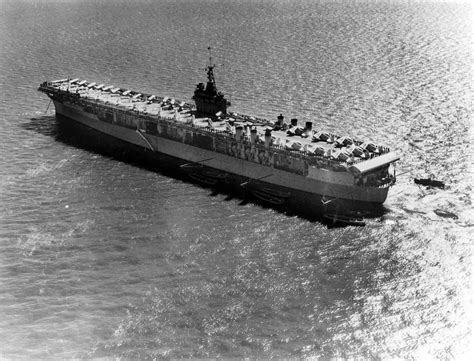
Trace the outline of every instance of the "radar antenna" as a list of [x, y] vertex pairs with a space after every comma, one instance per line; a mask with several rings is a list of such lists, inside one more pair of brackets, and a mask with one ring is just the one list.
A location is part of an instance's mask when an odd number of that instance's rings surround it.
[[206, 68], [207, 74], [207, 82], [206, 86], [202, 83], [197, 84], [193, 98], [196, 104], [197, 112], [201, 114], [209, 115], [215, 118], [217, 113], [226, 114], [227, 107], [231, 105], [229, 101], [224, 96], [222, 93], [218, 92], [215, 84], [215, 80], [213, 71], [216, 65], [213, 62], [211, 50], [211, 47], [208, 47], [209, 55], [209, 63]]
[[216, 91], [215, 79], [214, 77], [213, 70], [215, 66], [216, 65], [212, 63], [212, 57], [211, 49], [210, 45], [208, 48], [209, 54], [209, 64], [207, 68], [208, 84], [208, 88], [210, 83], [213, 86], [209, 89], [214, 89], [212, 90]]

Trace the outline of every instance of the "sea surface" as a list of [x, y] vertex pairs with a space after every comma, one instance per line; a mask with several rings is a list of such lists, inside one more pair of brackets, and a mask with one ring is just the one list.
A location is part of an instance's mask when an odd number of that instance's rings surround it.
[[[468, 3], [407, 1], [170, 1], [33, 1], [0, 1], [0, 359], [13, 360], [87, 359], [267, 358], [455, 360], [468, 359], [472, 328], [473, 164], [471, 113], [472, 8]], [[232, 197], [70, 144], [59, 136], [53, 108], [46, 96], [36, 90], [41, 81], [70, 77], [76, 77], [189, 101], [196, 84], [205, 80], [208, 46], [212, 47], [217, 87], [231, 98], [233, 111], [273, 119], [279, 114], [313, 121], [315, 128], [372, 140], [399, 151], [398, 182], [389, 192], [383, 217], [368, 220], [365, 227], [333, 228]], [[416, 186], [412, 178], [432, 175], [448, 184], [445, 190]]]

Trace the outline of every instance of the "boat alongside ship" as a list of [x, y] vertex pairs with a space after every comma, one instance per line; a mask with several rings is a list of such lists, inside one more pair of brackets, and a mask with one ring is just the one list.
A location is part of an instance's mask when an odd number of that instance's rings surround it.
[[316, 128], [314, 122], [308, 121], [300, 127], [297, 119], [291, 119], [291, 123], [287, 124], [283, 115], [278, 116], [276, 122], [228, 111], [230, 103], [216, 88], [211, 60], [207, 68], [207, 84], [200, 83], [196, 87], [193, 98], [195, 105], [174, 99], [84, 80], [72, 78], [43, 82], [38, 89], [47, 94], [54, 103], [57, 115], [119, 141], [122, 147], [130, 146], [140, 150], [145, 156], [155, 155], [158, 163], [164, 158], [195, 181], [210, 186], [226, 185], [235, 188], [248, 190], [255, 197], [264, 202], [278, 206], [285, 205], [305, 208], [311, 212], [326, 214], [343, 211], [376, 209], [385, 202], [389, 188], [395, 183], [395, 173], [391, 169], [399, 157], [387, 147], [326, 132]]

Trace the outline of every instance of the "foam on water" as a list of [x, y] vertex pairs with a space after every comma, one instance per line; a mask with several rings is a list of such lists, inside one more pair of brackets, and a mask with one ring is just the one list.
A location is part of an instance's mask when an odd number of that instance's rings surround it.
[[[0, 357], [8, 359], [95, 358], [280, 358], [284, 357], [329, 358], [467, 358], [472, 304], [472, 182], [470, 58], [470, 16], [467, 4], [385, 2], [357, 2], [350, 4], [305, 1], [143, 2], [5, 2], [0, 13], [1, 81], [0, 174]], [[330, 228], [223, 195], [76, 147], [60, 137], [49, 101], [35, 89], [41, 81], [73, 76], [185, 100], [189, 99], [196, 83], [203, 81], [208, 45], [213, 46], [218, 88], [230, 96], [235, 111], [273, 119], [279, 114], [313, 121], [315, 128], [370, 139], [395, 149], [403, 156], [398, 167], [399, 181], [390, 191], [384, 216], [367, 221], [367, 227]], [[412, 177], [432, 174], [447, 184], [446, 190], [429, 189], [413, 184]]]

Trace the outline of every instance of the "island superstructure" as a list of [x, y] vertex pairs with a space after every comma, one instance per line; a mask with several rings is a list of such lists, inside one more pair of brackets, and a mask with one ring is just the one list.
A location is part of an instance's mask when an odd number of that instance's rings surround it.
[[346, 210], [369, 209], [380, 205], [386, 200], [388, 191], [395, 181], [395, 174], [391, 170], [391, 165], [400, 158], [387, 147], [341, 135], [325, 132], [310, 120], [301, 125], [293, 118], [287, 123], [283, 115], [279, 115], [275, 122], [260, 118], [227, 111], [231, 103], [217, 89], [214, 77], [214, 66], [211, 61], [207, 67], [207, 84], [199, 83], [195, 89], [193, 98], [195, 105], [164, 96], [149, 94], [110, 85], [72, 78], [43, 82], [38, 89], [47, 94], [54, 103], [57, 114], [120, 141], [124, 147], [132, 146], [144, 152], [156, 154], [157, 158], [166, 157], [197, 181], [211, 185], [224, 184], [244, 188], [261, 200], [275, 204], [289, 203], [325, 212], [335, 207]]

